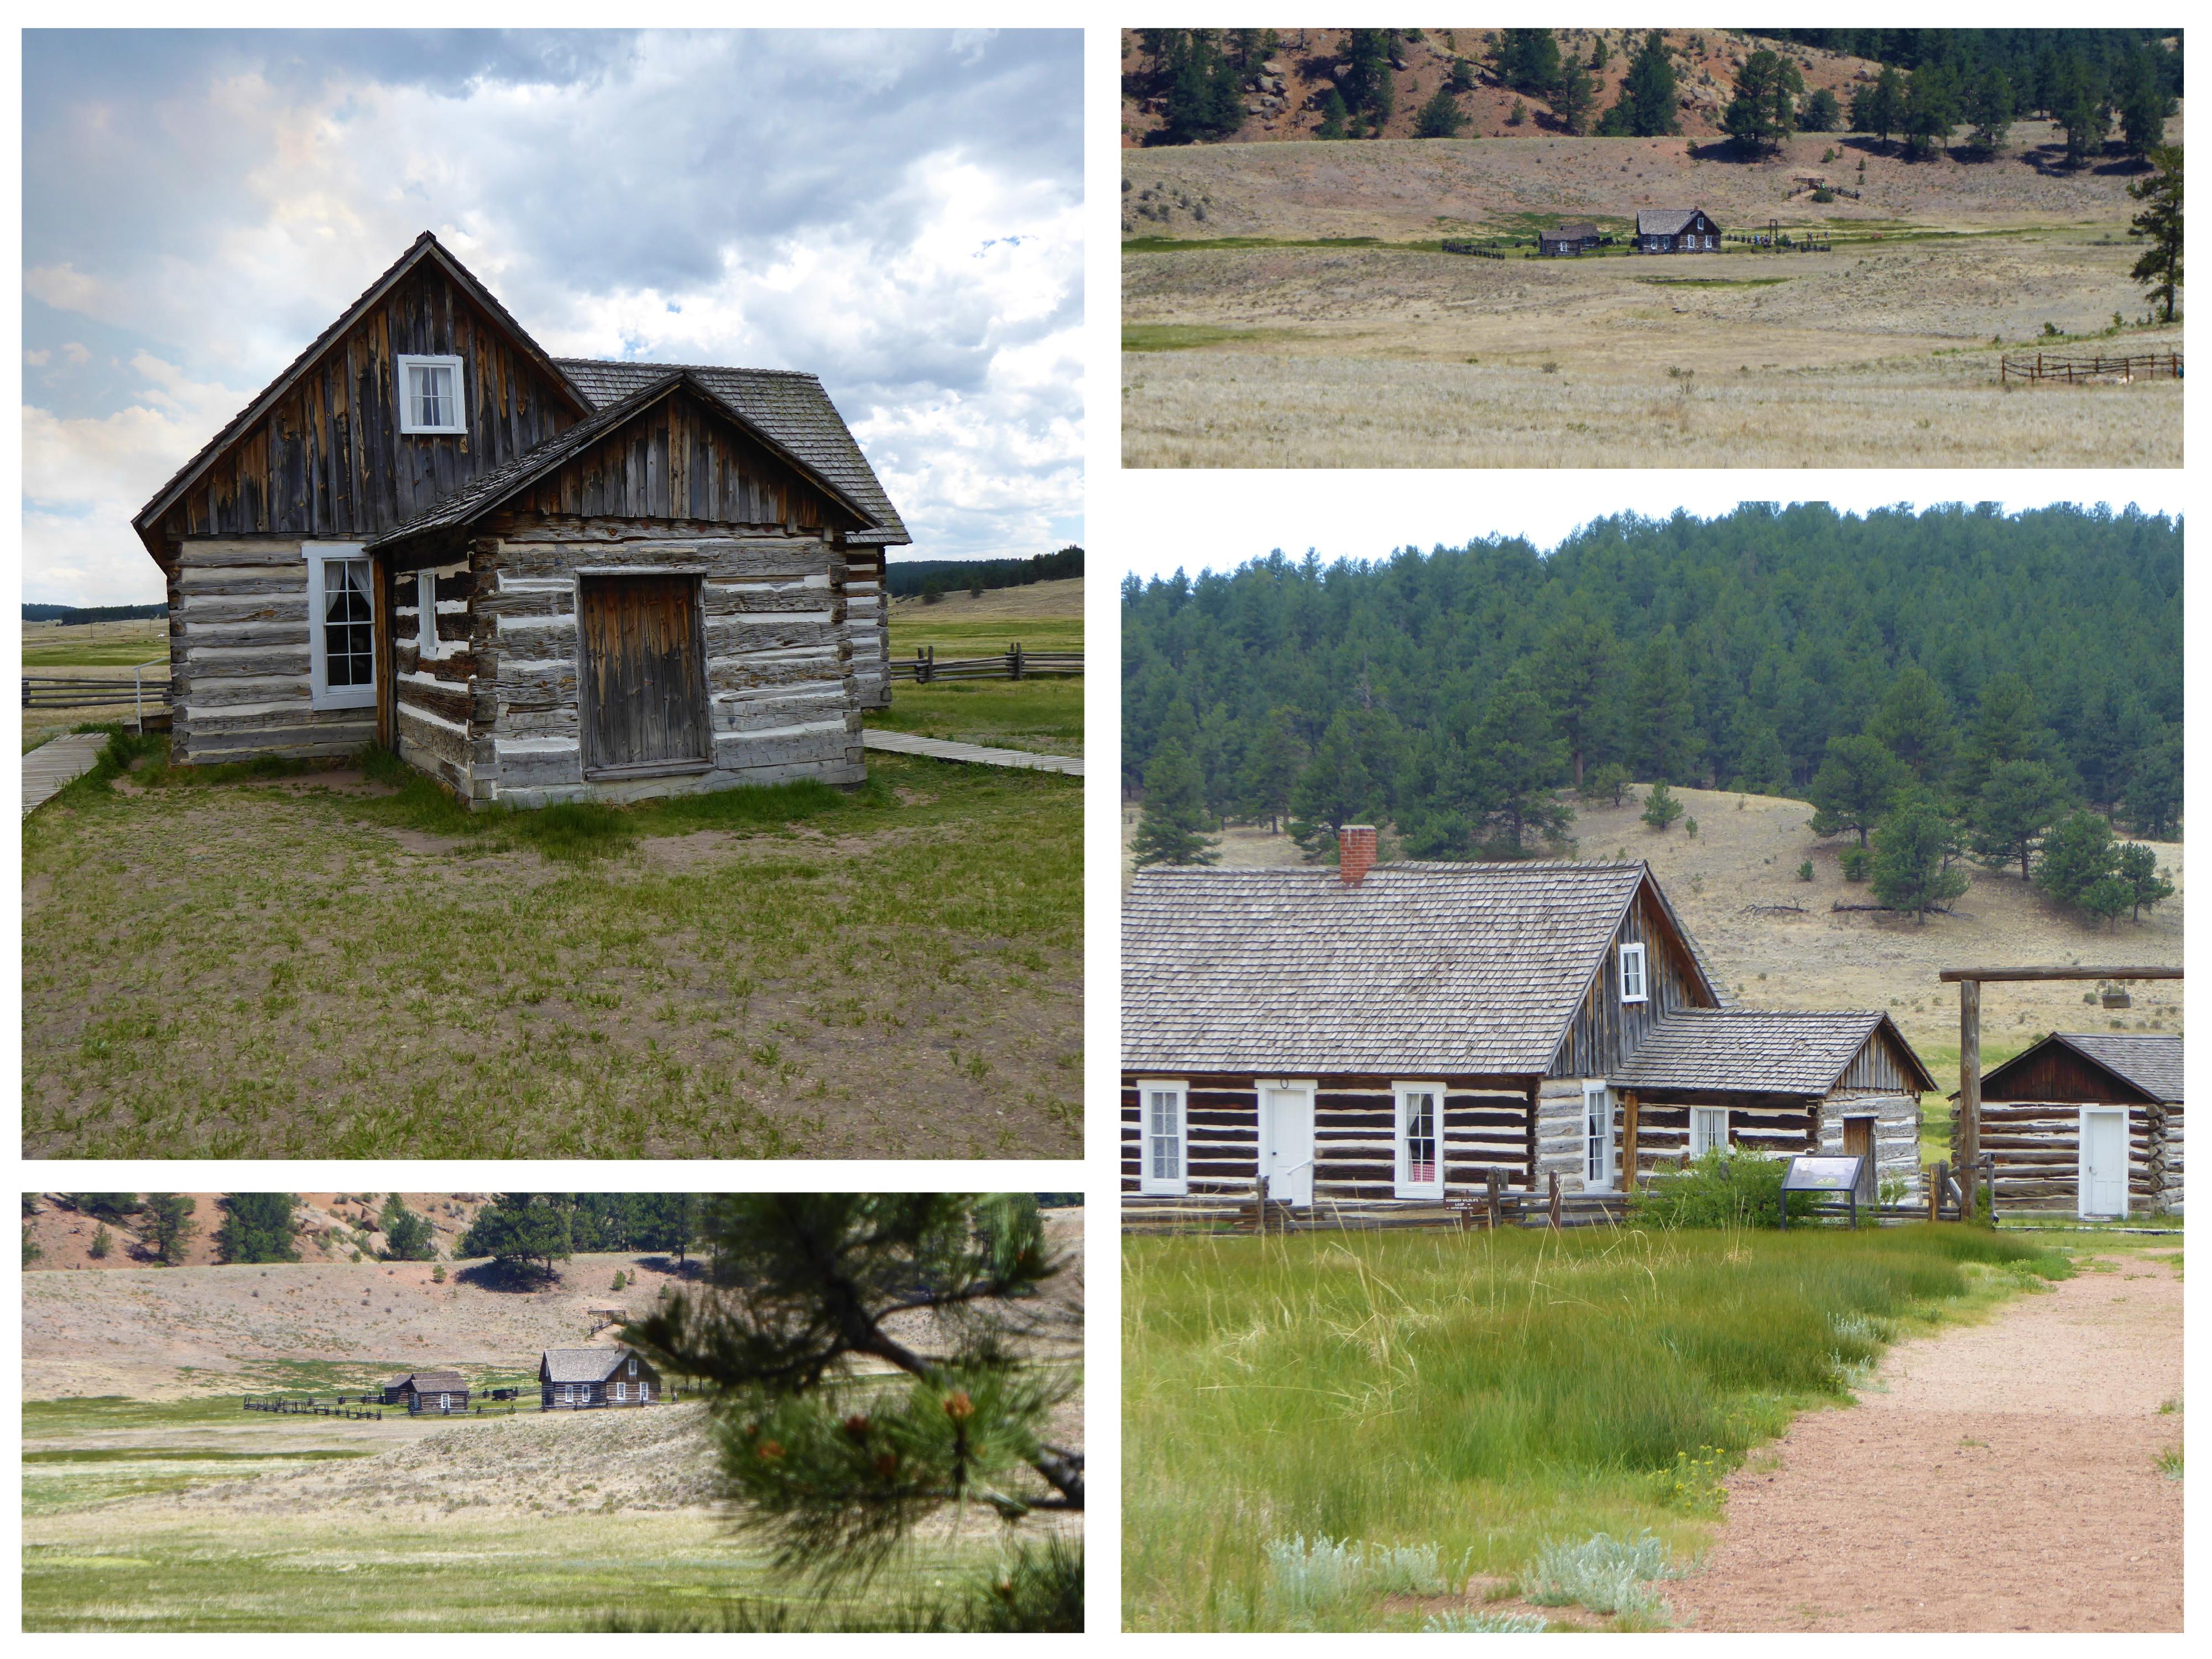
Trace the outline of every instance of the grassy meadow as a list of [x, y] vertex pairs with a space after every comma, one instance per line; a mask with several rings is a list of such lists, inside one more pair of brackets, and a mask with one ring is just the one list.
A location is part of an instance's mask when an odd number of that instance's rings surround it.
[[612, 807], [470, 815], [428, 780], [389, 761], [363, 775], [264, 766], [167, 769], [157, 737], [127, 776], [106, 761], [24, 826], [24, 1149], [33, 1157], [1071, 1157], [1079, 1146], [1081, 1033], [1080, 790], [1076, 780], [876, 754], [857, 793], [803, 784]]
[[[1614, 1601], [1583, 1589], [1544, 1595], [1566, 1558], [1641, 1553], [1640, 1577], [1695, 1557], [1717, 1516], [1720, 1479], [1804, 1408], [1844, 1402], [1889, 1342], [1909, 1329], [2070, 1272], [2068, 1257], [2027, 1241], [1947, 1224], [1858, 1232], [1697, 1233], [1630, 1230], [1131, 1238], [1124, 1241], [1124, 1623], [1130, 1628], [1176, 1630], [1465, 1628], [1517, 1596], [1517, 1618], [1632, 1628], [1641, 1617], [1632, 1584]], [[1583, 1606], [1531, 1613], [1527, 1603], [1561, 1595]]]
[[[1084, 754], [1084, 678], [1076, 677], [1023, 680], [984, 680], [920, 686], [903, 681], [895, 683], [890, 708], [868, 714], [870, 726], [935, 738], [1074, 757]], [[890, 617], [890, 650], [893, 659], [910, 661], [921, 647], [933, 647], [939, 660], [1000, 654], [1018, 641], [1025, 650], [1079, 651], [1084, 649], [1083, 582], [1076, 579], [988, 592], [978, 598], [954, 592], [931, 606], [910, 599], [894, 602]]]

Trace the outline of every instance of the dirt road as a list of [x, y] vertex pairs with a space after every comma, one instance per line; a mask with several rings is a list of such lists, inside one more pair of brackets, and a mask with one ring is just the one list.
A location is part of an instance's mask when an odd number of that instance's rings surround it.
[[1854, 1409], [1809, 1414], [1729, 1482], [1728, 1519], [1702, 1572], [1667, 1589], [1681, 1623], [1698, 1629], [1737, 1631], [2178, 1632], [2182, 1628], [2182, 1485], [2159, 1471], [2156, 1457], [2181, 1445], [2182, 1285], [2170, 1265], [2118, 1255], [2044, 1294], [2020, 1297], [1986, 1323], [1899, 1345]]

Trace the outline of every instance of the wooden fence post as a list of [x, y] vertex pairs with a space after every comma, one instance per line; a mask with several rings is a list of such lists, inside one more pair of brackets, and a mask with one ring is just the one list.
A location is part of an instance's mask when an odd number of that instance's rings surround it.
[[1559, 1173], [1555, 1170], [1549, 1174], [1549, 1224], [1555, 1231], [1562, 1226], [1562, 1201]]
[[1962, 1219], [1971, 1219], [1974, 1208], [1974, 1180], [1979, 1153], [1981, 1079], [1979, 1041], [1979, 981], [1961, 978], [1960, 982], [1960, 1066], [1959, 1170], [1960, 1189], [1964, 1196]]
[[1929, 1184], [1928, 1201], [1929, 1220], [1932, 1223], [1941, 1220], [1941, 1205], [1943, 1185], [1948, 1176], [1948, 1163], [1940, 1160], [1934, 1167], [1933, 1176]]
[[1011, 678], [1018, 682], [1023, 678], [1024, 659], [1023, 648], [1019, 641], [1015, 641], [1011, 649]]
[[1622, 1178], [1624, 1192], [1632, 1194], [1639, 1171], [1639, 1106], [1637, 1092], [1632, 1090], [1623, 1092], [1623, 1115]]
[[1488, 1228], [1494, 1232], [1502, 1225], [1502, 1197], [1503, 1175], [1499, 1168], [1492, 1164], [1486, 1169], [1485, 1175], [1486, 1192]]

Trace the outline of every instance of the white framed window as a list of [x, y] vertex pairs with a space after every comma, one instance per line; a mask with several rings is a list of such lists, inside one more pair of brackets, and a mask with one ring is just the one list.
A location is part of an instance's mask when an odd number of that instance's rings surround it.
[[1648, 1000], [1645, 946], [1642, 944], [1624, 943], [1619, 948], [1620, 993], [1623, 1003], [1639, 1003]]
[[1396, 1106], [1395, 1181], [1397, 1197], [1442, 1199], [1443, 1193], [1443, 1170], [1442, 1162], [1443, 1085], [1431, 1082], [1401, 1082], [1394, 1085]]
[[400, 355], [397, 359], [400, 399], [400, 432], [406, 434], [459, 434], [465, 432], [463, 403], [463, 361], [459, 356]]
[[1689, 1133], [1690, 1140], [1689, 1150], [1692, 1158], [1700, 1157], [1709, 1150], [1729, 1151], [1729, 1109], [1714, 1107], [1692, 1106], [1690, 1109]]
[[1583, 1089], [1583, 1124], [1585, 1141], [1585, 1188], [1595, 1191], [1610, 1190], [1613, 1183], [1613, 1112], [1611, 1095], [1603, 1083], [1585, 1083]]
[[1141, 1123], [1139, 1188], [1144, 1194], [1181, 1196], [1187, 1193], [1187, 1085], [1182, 1081], [1140, 1080], [1139, 1089]]
[[636, 1376], [638, 1370], [638, 1360], [633, 1354], [627, 1361], [627, 1374], [631, 1376]]
[[438, 654], [439, 639], [436, 619], [436, 576], [433, 571], [424, 570], [416, 574], [417, 608], [417, 647], [423, 658], [433, 658]]
[[624, 1382], [617, 1381], [615, 1386], [615, 1398], [618, 1402], [626, 1401], [628, 1397], [628, 1384]]
[[360, 544], [325, 544], [307, 545], [311, 705], [316, 711], [374, 707], [376, 698], [373, 566]]
[[641, 1381], [638, 1385], [638, 1399], [642, 1403], [649, 1403], [652, 1399], [650, 1382]]

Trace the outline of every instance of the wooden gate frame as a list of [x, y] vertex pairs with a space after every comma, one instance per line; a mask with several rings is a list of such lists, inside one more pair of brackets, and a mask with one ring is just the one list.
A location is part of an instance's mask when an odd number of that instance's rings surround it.
[[2185, 971], [2179, 967], [2139, 967], [2106, 968], [2044, 966], [2037, 967], [1940, 969], [1939, 982], [1959, 984], [1960, 998], [1960, 1180], [1964, 1218], [1972, 1218], [1976, 1206], [1976, 1187], [1980, 1156], [1981, 1083], [1979, 1016], [1981, 983], [2004, 981], [2181, 980]]

